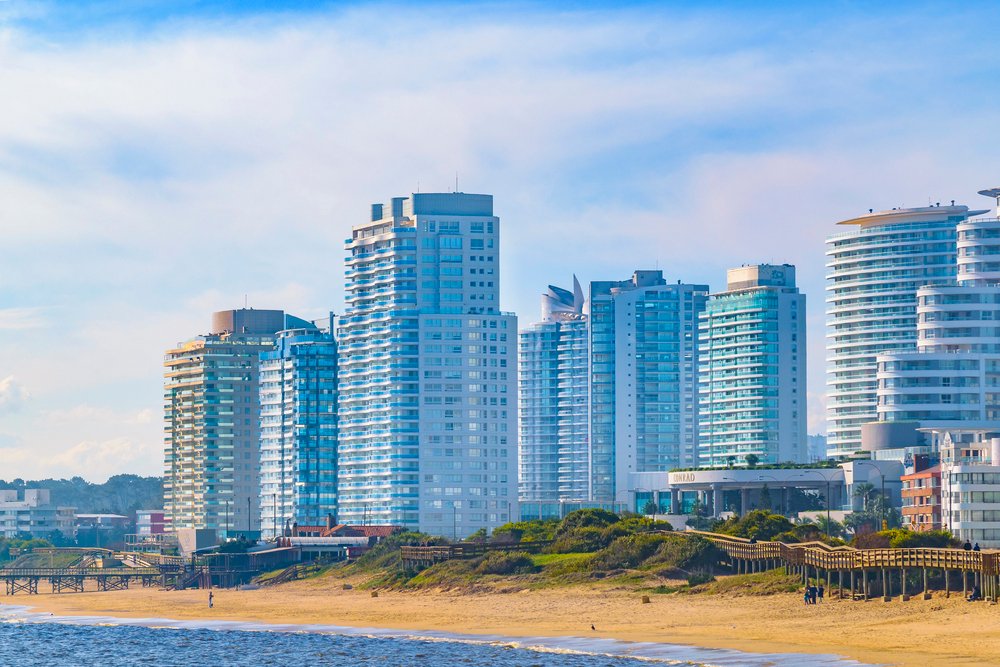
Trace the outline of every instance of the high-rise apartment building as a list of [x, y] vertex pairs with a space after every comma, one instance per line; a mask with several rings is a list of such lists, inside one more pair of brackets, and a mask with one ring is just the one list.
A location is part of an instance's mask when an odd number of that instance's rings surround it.
[[957, 225], [957, 277], [953, 282], [922, 286], [917, 292], [916, 347], [915, 351], [887, 353], [878, 355], [877, 394], [877, 422], [918, 422], [920, 427], [944, 429], [1000, 428], [1000, 219], [992, 217], [966, 220]]
[[712, 295], [700, 319], [699, 372], [700, 403], [698, 456], [701, 466], [743, 465], [747, 455], [755, 455], [762, 463], [807, 462], [806, 419], [806, 351], [805, 296], [795, 287], [795, 267], [786, 264], [745, 266], [727, 271], [727, 290]]
[[438, 534], [460, 537], [505, 523], [517, 510], [517, 317], [500, 311], [500, 219], [494, 216], [492, 195], [420, 193], [373, 205], [370, 221], [355, 227], [346, 243], [346, 312], [338, 320], [339, 368], [338, 512], [341, 522], [396, 524]]
[[584, 314], [585, 296], [575, 276], [573, 291], [553, 286], [542, 296], [542, 321], [530, 325], [519, 334], [519, 459], [520, 477], [519, 496], [522, 501], [535, 503], [582, 502], [590, 499], [588, 391], [588, 323]]
[[861, 448], [861, 425], [877, 418], [876, 358], [878, 354], [915, 349], [917, 337], [917, 291], [921, 286], [951, 281], [956, 275], [956, 226], [982, 211], [970, 212], [967, 206], [950, 205], [875, 212], [839, 223], [853, 229], [827, 239], [827, 303], [828, 453], [832, 456], [849, 455]]
[[264, 537], [280, 535], [285, 528], [295, 525], [323, 525], [330, 516], [336, 518], [337, 450], [337, 347], [332, 330], [315, 326], [304, 326], [277, 332], [273, 349], [261, 353], [259, 375], [260, 411], [260, 525]]
[[627, 501], [629, 473], [663, 471], [697, 464], [698, 420], [697, 376], [698, 362], [697, 330], [699, 314], [704, 310], [708, 289], [706, 285], [666, 284], [661, 271], [636, 271], [630, 280], [592, 282], [590, 289], [590, 362], [591, 484], [592, 500], [600, 502], [622, 502]]
[[307, 323], [277, 310], [241, 309], [217, 312], [213, 315], [212, 333], [196, 337], [166, 352], [164, 398], [165, 420], [165, 443], [164, 508], [173, 529], [196, 528], [216, 529], [221, 533], [259, 530], [259, 405], [258, 376], [260, 353], [271, 348], [277, 331]]

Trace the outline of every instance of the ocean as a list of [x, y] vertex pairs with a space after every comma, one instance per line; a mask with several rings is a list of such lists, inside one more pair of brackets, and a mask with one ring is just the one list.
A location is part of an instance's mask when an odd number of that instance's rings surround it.
[[453, 665], [486, 665], [493, 667], [636, 667], [652, 664], [685, 665], [693, 667], [851, 667], [864, 664], [834, 656], [794, 654], [762, 654], [668, 644], [634, 643], [595, 638], [509, 638], [481, 635], [460, 635], [432, 632], [410, 632], [309, 625], [269, 625], [243, 622], [175, 621], [164, 619], [119, 619], [108, 617], [62, 617], [33, 613], [25, 607], [0, 606], [0, 666], [107, 667], [154, 665], [161, 667], [245, 667], [271, 665], [290, 667], [377, 665], [381, 667], [447, 667]]

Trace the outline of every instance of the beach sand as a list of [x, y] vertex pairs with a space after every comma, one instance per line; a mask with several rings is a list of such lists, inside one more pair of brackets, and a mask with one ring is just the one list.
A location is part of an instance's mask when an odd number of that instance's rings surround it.
[[960, 594], [945, 598], [858, 602], [833, 600], [807, 607], [796, 594], [753, 597], [706, 595], [652, 595], [650, 604], [642, 604], [640, 594], [598, 585], [536, 591], [473, 593], [380, 591], [376, 598], [367, 590], [343, 590], [340, 578], [301, 581], [255, 591], [215, 590], [215, 608], [207, 609], [207, 590], [169, 591], [142, 588], [119, 592], [19, 595], [0, 598], [0, 603], [23, 605], [60, 615], [100, 615], [138, 618], [201, 619], [300, 624], [322, 624], [407, 630], [431, 630], [472, 634], [496, 634], [511, 637], [550, 636], [589, 636], [764, 652], [837, 654], [870, 663], [912, 666], [947, 664], [951, 667], [1000, 664], [1000, 606], [965, 602]]

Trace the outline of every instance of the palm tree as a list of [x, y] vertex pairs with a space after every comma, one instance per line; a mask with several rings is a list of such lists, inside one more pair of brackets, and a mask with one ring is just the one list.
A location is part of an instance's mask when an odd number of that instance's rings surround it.
[[854, 485], [854, 490], [853, 495], [862, 499], [863, 505], [863, 512], [869, 513], [869, 502], [878, 496], [877, 492], [873, 484], [866, 482], [862, 482]]

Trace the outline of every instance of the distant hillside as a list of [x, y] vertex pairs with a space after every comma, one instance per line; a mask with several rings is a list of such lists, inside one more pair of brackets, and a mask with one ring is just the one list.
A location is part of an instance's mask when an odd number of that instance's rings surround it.
[[53, 504], [76, 507], [77, 513], [109, 513], [127, 515], [139, 509], [162, 509], [163, 501], [162, 477], [144, 477], [128, 474], [114, 475], [102, 484], [91, 483], [78, 476], [68, 480], [64, 479], [23, 480], [15, 479], [9, 482], [0, 479], [0, 489], [50, 489]]

